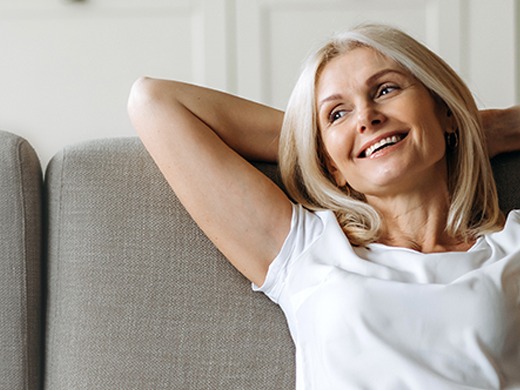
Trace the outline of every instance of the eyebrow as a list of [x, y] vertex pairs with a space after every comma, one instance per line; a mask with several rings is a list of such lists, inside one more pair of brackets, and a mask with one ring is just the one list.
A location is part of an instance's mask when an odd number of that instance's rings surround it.
[[339, 100], [343, 98], [344, 97], [340, 94], [334, 94], [327, 97], [322, 100], [321, 101], [318, 106], [318, 111], [320, 111], [322, 106], [326, 103], [330, 101]]
[[[396, 73], [402, 76], [406, 75], [401, 71], [397, 69], [391, 68], [387, 68], [377, 72], [371, 76], [365, 81], [365, 85], [369, 85], [370, 84], [375, 80], [387, 74], [392, 73]], [[322, 106], [326, 103], [330, 101], [339, 100], [343, 98], [343, 95], [339, 94], [340, 93], [335, 93], [321, 100], [318, 106], [318, 111], [320, 111]]]

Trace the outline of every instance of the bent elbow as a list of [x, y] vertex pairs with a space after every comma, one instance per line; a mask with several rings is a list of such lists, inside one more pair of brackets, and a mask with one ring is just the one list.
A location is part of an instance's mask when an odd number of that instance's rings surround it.
[[127, 104], [127, 111], [130, 116], [131, 120], [138, 112], [145, 102], [150, 100], [150, 85], [152, 82], [154, 80], [143, 76], [138, 79], [133, 83], [131, 88]]
[[127, 104], [127, 111], [131, 122], [138, 135], [142, 138], [143, 134], [146, 130], [148, 123], [153, 116], [153, 112], [160, 99], [160, 84], [158, 80], [147, 77], [139, 77], [133, 84], [131, 88]]

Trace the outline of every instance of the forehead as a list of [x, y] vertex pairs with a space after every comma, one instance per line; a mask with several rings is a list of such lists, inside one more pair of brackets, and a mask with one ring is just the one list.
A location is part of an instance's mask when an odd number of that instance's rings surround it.
[[337, 56], [324, 65], [318, 75], [316, 86], [318, 97], [323, 94], [329, 92], [336, 87], [354, 86], [362, 84], [372, 76], [380, 71], [387, 69], [394, 69], [403, 72], [403, 67], [393, 60], [371, 48], [367, 47], [358, 47]]

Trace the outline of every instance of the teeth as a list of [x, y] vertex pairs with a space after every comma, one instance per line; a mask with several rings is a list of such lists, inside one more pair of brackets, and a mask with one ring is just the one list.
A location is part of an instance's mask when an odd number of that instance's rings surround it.
[[369, 157], [378, 149], [386, 145], [390, 144], [394, 144], [398, 142], [402, 139], [402, 137], [398, 135], [394, 135], [381, 140], [372, 145], [366, 149], [365, 153], [365, 157]]

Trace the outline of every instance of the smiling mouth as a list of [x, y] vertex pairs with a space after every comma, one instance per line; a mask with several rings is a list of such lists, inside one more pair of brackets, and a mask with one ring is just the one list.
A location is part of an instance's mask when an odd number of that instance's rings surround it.
[[389, 136], [380, 140], [368, 147], [360, 153], [359, 158], [367, 158], [379, 151], [385, 148], [396, 144], [406, 138], [407, 134], [394, 134], [396, 135]]

